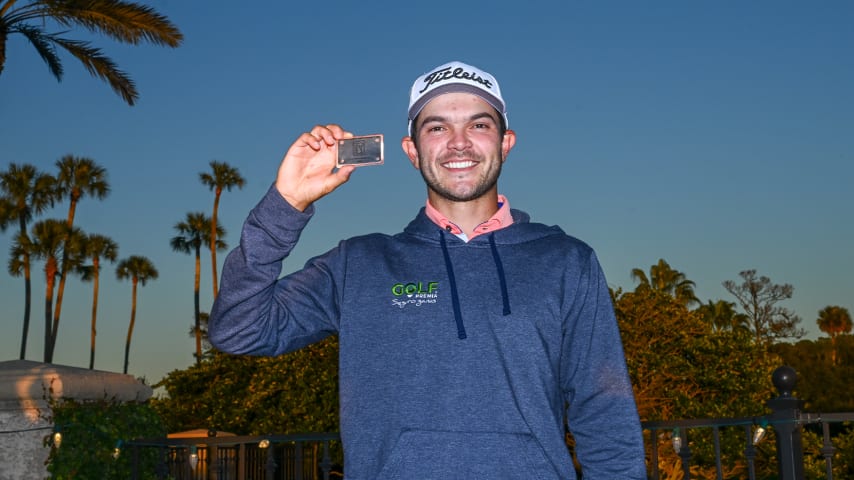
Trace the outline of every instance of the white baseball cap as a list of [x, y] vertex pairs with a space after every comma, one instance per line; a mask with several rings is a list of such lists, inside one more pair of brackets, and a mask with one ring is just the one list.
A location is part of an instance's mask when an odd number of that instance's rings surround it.
[[454, 61], [437, 67], [417, 78], [412, 87], [408, 112], [409, 132], [412, 132], [412, 123], [427, 103], [435, 97], [445, 93], [456, 92], [470, 93], [479, 96], [497, 110], [504, 118], [505, 127], [509, 126], [505, 103], [502, 97], [497, 80], [490, 74], [473, 66], [458, 61]]

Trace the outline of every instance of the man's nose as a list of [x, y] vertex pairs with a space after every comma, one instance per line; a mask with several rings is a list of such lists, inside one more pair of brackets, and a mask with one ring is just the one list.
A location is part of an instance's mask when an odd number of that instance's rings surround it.
[[471, 142], [469, 138], [464, 129], [454, 131], [449, 141], [448, 145], [450, 149], [459, 150], [463, 150], [467, 149], [471, 146]]

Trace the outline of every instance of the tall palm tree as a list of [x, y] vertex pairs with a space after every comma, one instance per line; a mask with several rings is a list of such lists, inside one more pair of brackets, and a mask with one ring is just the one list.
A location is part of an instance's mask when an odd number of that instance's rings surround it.
[[45, 317], [44, 362], [52, 363], [52, 351], [50, 347], [52, 339], [52, 306], [56, 279], [59, 273], [59, 260], [67, 234], [68, 227], [66, 223], [56, 219], [49, 219], [37, 222], [33, 226], [30, 250], [33, 257], [44, 261], [45, 285]]
[[[202, 348], [199, 292], [200, 292], [201, 258], [201, 247], [208, 244], [213, 221], [202, 212], [191, 212], [186, 214], [186, 219], [177, 223], [173, 227], [180, 233], [170, 240], [170, 245], [174, 251], [188, 254], [193, 253], [195, 257], [194, 298], [194, 309], [196, 352], [196, 361], [200, 364], [202, 357]], [[216, 236], [215, 246], [221, 250], [226, 248], [225, 242], [219, 239], [225, 235], [225, 230], [217, 224], [215, 228]]]
[[115, 269], [118, 280], [131, 279], [132, 287], [132, 306], [129, 326], [126, 341], [123, 373], [127, 374], [129, 361], [129, 353], [135, 321], [137, 302], [137, 288], [138, 284], [145, 285], [148, 280], [153, 280], [158, 278], [158, 272], [152, 262], [147, 257], [134, 255], [120, 261]]
[[[133, 81], [108, 57], [89, 42], [64, 37], [71, 27], [81, 27], [89, 32], [101, 34], [119, 42], [135, 45], [145, 42], [163, 46], [178, 47], [183, 39], [183, 35], [168, 19], [151, 8], [138, 3], [119, 0], [35, 0], [21, 4], [16, 0], [0, 0], [0, 75], [3, 70], [6, 58], [6, 47], [8, 36], [12, 34], [21, 34], [31, 43], [57, 80], [62, 81], [63, 67], [56, 47], [65, 50], [80, 61], [92, 75], [103, 79], [130, 106], [140, 97]], [[57, 24], [63, 30], [56, 32], [46, 32], [47, 25]]]
[[[100, 200], [106, 197], [110, 191], [106, 170], [89, 158], [70, 155], [65, 155], [55, 163], [59, 173], [56, 178], [56, 193], [59, 198], [69, 198], [67, 221], [70, 233], [72, 229], [77, 206], [80, 200], [85, 197], [93, 197]], [[54, 325], [51, 351], [56, 341], [67, 275], [72, 268], [69, 253], [83, 253], [70, 248], [65, 248], [60, 266], [60, 275], [53, 321]]]
[[25, 302], [22, 337], [19, 359], [25, 359], [30, 319], [32, 298], [30, 270], [30, 244], [27, 232], [28, 225], [35, 215], [39, 215], [53, 205], [56, 198], [54, 188], [55, 180], [51, 175], [41, 172], [33, 165], [11, 163], [6, 171], [0, 172], [0, 221], [0, 231], [4, 231], [11, 224], [17, 220], [19, 228], [17, 247], [13, 247], [12, 254], [9, 265], [9, 271], [14, 277], [23, 274], [25, 283]]
[[96, 331], [96, 325], [99, 289], [99, 276], [102, 258], [113, 263], [116, 261], [118, 253], [118, 246], [111, 238], [98, 234], [91, 234], [85, 239], [84, 246], [84, 255], [93, 261], [91, 265], [84, 266], [81, 270], [83, 281], [93, 281], [93, 294], [90, 335], [90, 354], [89, 369], [94, 369], [94, 365], [97, 329]]
[[827, 306], [819, 311], [819, 316], [817, 320], [817, 324], [821, 331], [825, 332], [830, 336], [832, 345], [832, 364], [836, 366], [837, 360], [837, 349], [836, 345], [837, 337], [842, 334], [851, 332], [854, 327], [850, 313], [846, 308], [839, 306]]
[[695, 282], [688, 280], [684, 273], [674, 269], [663, 259], [659, 259], [658, 263], [650, 267], [650, 274], [648, 277], [642, 269], [638, 268], [633, 269], [631, 273], [632, 279], [639, 282], [638, 288], [650, 288], [670, 294], [684, 305], [689, 307], [700, 302], [694, 293]]
[[230, 191], [234, 187], [242, 189], [245, 184], [245, 180], [240, 174], [238, 169], [231, 166], [227, 163], [214, 160], [209, 163], [211, 169], [210, 173], [203, 172], [199, 173], [200, 181], [215, 193], [215, 197], [213, 206], [211, 226], [209, 238], [209, 248], [211, 253], [213, 298], [215, 299], [218, 293], [218, 281], [216, 247], [215, 243], [219, 238], [214, 230], [216, 225], [218, 225], [218, 208], [221, 195], [223, 189]]

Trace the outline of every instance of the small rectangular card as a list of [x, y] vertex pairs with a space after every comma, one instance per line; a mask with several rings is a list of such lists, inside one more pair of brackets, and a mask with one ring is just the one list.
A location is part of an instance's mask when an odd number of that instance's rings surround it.
[[373, 135], [357, 136], [351, 138], [338, 140], [337, 167], [347, 165], [361, 166], [380, 165], [384, 163], [384, 143], [382, 134], [377, 134]]

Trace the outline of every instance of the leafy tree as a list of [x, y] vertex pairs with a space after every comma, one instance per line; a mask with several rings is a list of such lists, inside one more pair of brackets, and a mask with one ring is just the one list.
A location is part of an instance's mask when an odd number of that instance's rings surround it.
[[218, 224], [218, 208], [221, 195], [223, 189], [230, 191], [234, 187], [242, 189], [245, 184], [245, 180], [240, 174], [238, 169], [233, 167], [226, 163], [214, 160], [210, 162], [211, 173], [201, 172], [199, 175], [200, 181], [215, 193], [215, 197], [213, 206], [209, 239], [209, 248], [211, 253], [213, 297], [215, 299], [218, 293], [218, 280], [216, 252], [218, 248], [216, 244], [219, 238], [218, 233], [215, 229]]
[[829, 338], [819, 338], [815, 340], [801, 340], [795, 343], [782, 342], [772, 346], [772, 350], [783, 358], [784, 363], [796, 369], [798, 376], [798, 381], [795, 388], [795, 395], [806, 402], [805, 410], [816, 412], [854, 412], [854, 398], [850, 379], [854, 377], [854, 334], [841, 334], [836, 338], [837, 357], [835, 366], [829, 367], [833, 357], [834, 345]]
[[137, 304], [137, 288], [138, 284], [145, 285], [148, 280], [158, 279], [158, 272], [152, 262], [147, 258], [143, 256], [132, 255], [126, 259], [120, 261], [115, 269], [118, 280], [131, 279], [132, 287], [132, 305], [131, 314], [127, 336], [125, 349], [123, 373], [127, 374], [129, 359], [129, 353], [136, 316]]
[[[116, 93], [129, 105], [133, 105], [139, 97], [136, 87], [127, 74], [118, 69], [117, 65], [89, 42], [64, 37], [71, 27], [81, 27], [89, 32], [102, 34], [119, 42], [136, 45], [143, 42], [172, 47], [178, 47], [184, 38], [175, 25], [151, 8], [138, 3], [119, 0], [35, 0], [20, 4], [15, 0], [0, 0], [0, 75], [5, 65], [7, 39], [10, 34], [21, 34], [31, 43], [57, 80], [62, 81], [63, 67], [56, 47], [63, 49], [79, 60], [91, 74], [107, 82]], [[49, 23], [45, 20], [51, 20], [64, 29], [52, 34], [46, 30]]]
[[90, 335], [90, 354], [89, 369], [94, 369], [95, 350], [97, 329], [96, 328], [99, 287], [99, 276], [101, 267], [100, 263], [102, 258], [114, 263], [118, 255], [118, 245], [111, 239], [103, 235], [95, 234], [90, 234], [86, 239], [84, 243], [84, 256], [92, 260], [92, 264], [81, 268], [82, 280], [87, 281], [91, 280], [93, 283], [93, 294]]
[[[691, 311], [681, 302], [666, 292], [657, 289], [642, 288], [632, 292], [615, 291], [614, 304], [640, 416], [643, 421], [691, 418], [713, 418], [761, 415], [765, 410], [764, 402], [772, 396], [771, 374], [780, 361], [761, 348], [757, 348], [750, 333], [743, 330], [716, 330], [696, 311]], [[734, 432], [721, 438], [724, 463], [732, 472], [741, 472], [745, 467], [743, 460], [743, 432]], [[713, 440], [709, 433], [697, 430], [692, 436], [693, 462], [703, 465], [714, 465]], [[673, 468], [680, 462], [671, 449], [668, 456], [663, 456], [661, 461]]]
[[757, 277], [757, 271], [751, 269], [740, 272], [743, 281], [740, 285], [730, 279], [722, 283], [724, 288], [736, 297], [737, 301], [748, 316], [752, 331], [758, 343], [770, 343], [782, 339], [797, 339], [805, 336], [805, 331], [797, 326], [801, 320], [792, 310], [776, 305], [781, 301], [792, 298], [794, 287], [789, 284], [772, 284], [770, 278], [763, 276]]
[[[69, 198], [69, 206], [67, 218], [68, 232], [72, 231], [76, 209], [80, 200], [87, 196], [102, 199], [108, 195], [110, 188], [106, 178], [106, 170], [89, 158], [66, 155], [56, 162], [58, 173], [56, 180], [56, 193], [59, 198]], [[71, 264], [71, 253], [83, 255], [83, 252], [68, 245], [63, 250], [63, 254], [59, 272], [60, 276], [56, 300], [56, 305], [53, 315], [53, 325], [50, 349], [50, 356], [52, 357], [57, 337], [65, 286], [68, 273], [73, 270], [75, 266]], [[70, 242], [70, 237], [66, 237], [66, 243]]]
[[836, 343], [837, 339], [840, 334], [849, 333], [852, 331], [852, 319], [850, 313], [846, 308], [838, 306], [828, 306], [819, 311], [819, 316], [817, 320], [817, 324], [821, 330], [829, 335], [833, 346], [832, 361], [833, 366], [837, 364], [837, 348]]
[[[170, 245], [174, 251], [185, 253], [194, 253], [195, 257], [194, 307], [196, 350], [195, 354], [197, 363], [201, 361], [202, 357], [199, 292], [200, 294], [201, 247], [208, 244], [207, 240], [211, 233], [212, 220], [201, 212], [192, 212], [187, 214], [184, 220], [175, 224], [174, 228], [180, 234], [170, 239]], [[226, 243], [218, 238], [225, 235], [225, 230], [217, 224], [215, 231], [217, 236], [216, 247], [221, 250], [226, 248]]]
[[658, 263], [650, 267], [650, 274], [648, 277], [642, 269], [638, 268], [633, 269], [631, 273], [632, 279], [639, 282], [638, 288], [649, 288], [667, 293], [675, 298], [681, 303], [687, 306], [691, 306], [700, 302], [694, 293], [695, 282], [688, 280], [685, 274], [674, 269], [663, 259], [659, 259]]
[[238, 356], [218, 353], [184, 370], [172, 371], [154, 387], [163, 387], [167, 394], [154, 400], [153, 405], [160, 413], [170, 432], [198, 428], [210, 428], [249, 435], [258, 435], [273, 432], [288, 434], [311, 432], [333, 432], [339, 430], [337, 372], [338, 346], [337, 337], [333, 336], [302, 349], [276, 357]]
[[32, 302], [30, 263], [31, 243], [27, 234], [28, 225], [35, 215], [39, 215], [54, 204], [55, 197], [54, 184], [55, 180], [51, 175], [40, 172], [34, 165], [11, 163], [7, 171], [0, 172], [0, 231], [5, 231], [9, 224], [17, 220], [19, 227], [19, 233], [11, 252], [8, 271], [13, 276], [24, 276], [25, 286], [25, 304], [21, 345], [19, 359], [25, 359]]
[[614, 306], [620, 329], [640, 415], [643, 420], [659, 420], [731, 415], [732, 416], [755, 414], [769, 396], [769, 379], [778, 362], [769, 362], [764, 350], [755, 348], [751, 337], [742, 331], [715, 331], [705, 322], [697, 311], [691, 311], [674, 297], [660, 290], [644, 289], [634, 292], [616, 292]]

